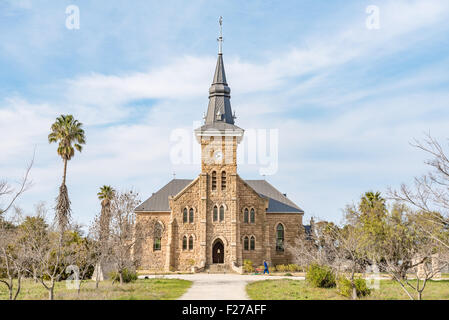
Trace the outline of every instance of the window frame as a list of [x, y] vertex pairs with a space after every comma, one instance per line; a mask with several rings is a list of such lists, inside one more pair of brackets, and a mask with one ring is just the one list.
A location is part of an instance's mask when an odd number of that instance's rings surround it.
[[225, 219], [225, 206], [223, 205], [221, 205], [219, 209], [219, 222], [223, 222]]
[[[284, 252], [285, 234], [285, 228], [283, 224], [282, 223], [278, 223], [276, 226], [276, 252]], [[282, 232], [282, 236], [281, 238], [279, 232]], [[281, 226], [281, 230], [280, 228]]]
[[249, 212], [248, 208], [245, 208], [244, 211], [244, 219], [243, 217], [244, 223], [249, 223]]
[[244, 251], [249, 251], [249, 237], [247, 236], [245, 236], [243, 240], [244, 243], [243, 244]]
[[222, 191], [226, 190], [227, 186], [227, 178], [226, 171], [222, 171], [221, 174], [221, 189]]
[[191, 250], [193, 250], [194, 243], [194, 239], [192, 235], [191, 235], [188, 240], [188, 248], [189, 252]]
[[211, 189], [212, 191], [216, 191], [217, 189], [217, 180], [216, 171], [212, 171], [211, 176]]
[[249, 244], [250, 251], [254, 251], [255, 249], [255, 236], [251, 236], [250, 239], [250, 246]]
[[188, 245], [187, 241], [188, 243], [187, 236], [185, 235], [183, 236], [182, 245], [182, 249], [183, 251], [187, 250], [188, 246]]
[[254, 224], [255, 222], [255, 212], [254, 208], [251, 208], [250, 212], [249, 223]]
[[162, 249], [162, 239], [163, 227], [160, 222], [156, 222], [156, 225], [154, 225], [153, 244], [153, 251], [161, 251]]
[[218, 222], [218, 209], [217, 205], [214, 205], [213, 210], [213, 222]]
[[188, 212], [187, 208], [184, 208], [183, 211], [183, 223], [188, 223]]
[[192, 208], [190, 208], [189, 213], [189, 223], [194, 223], [194, 209]]

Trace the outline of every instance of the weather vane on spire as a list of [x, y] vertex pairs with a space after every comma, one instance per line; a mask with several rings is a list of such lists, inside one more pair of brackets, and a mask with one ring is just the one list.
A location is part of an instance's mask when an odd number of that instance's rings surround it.
[[221, 15], [219, 19], [220, 30], [220, 34], [218, 39], [217, 40], [219, 43], [219, 52], [217, 53], [222, 54], [222, 45], [223, 41], [222, 30], [223, 19]]

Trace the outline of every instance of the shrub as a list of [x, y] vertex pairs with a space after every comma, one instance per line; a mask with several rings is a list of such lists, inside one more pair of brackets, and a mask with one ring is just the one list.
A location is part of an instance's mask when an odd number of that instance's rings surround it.
[[[126, 283], [132, 282], [138, 279], [137, 273], [135, 271], [127, 270], [129, 269], [124, 269], [122, 273], [123, 282]], [[120, 276], [118, 272], [111, 272], [110, 275], [111, 280], [117, 282], [121, 281], [120, 280]]]
[[276, 265], [276, 271], [280, 272], [284, 272], [287, 271], [287, 267], [285, 265], [279, 264], [281, 265]]
[[243, 269], [244, 271], [249, 273], [254, 272], [253, 262], [250, 260], [244, 260], [243, 267]]
[[336, 282], [335, 275], [329, 267], [325, 266], [321, 266], [317, 264], [313, 264], [309, 266], [306, 275], [306, 279], [312, 286], [320, 288], [331, 288], [336, 286]]
[[295, 264], [290, 264], [288, 266], [287, 265], [288, 271], [293, 272], [297, 272], [301, 271], [301, 267], [299, 265]]
[[285, 273], [284, 276], [294, 276], [290, 273]]
[[[343, 276], [339, 277], [337, 283], [338, 293], [346, 297], [351, 298], [352, 296], [352, 288], [351, 281], [345, 277]], [[357, 296], [360, 297], [364, 297], [370, 295], [371, 291], [367, 286], [365, 279], [360, 278], [356, 278], [355, 277], [354, 282], [356, 288]]]

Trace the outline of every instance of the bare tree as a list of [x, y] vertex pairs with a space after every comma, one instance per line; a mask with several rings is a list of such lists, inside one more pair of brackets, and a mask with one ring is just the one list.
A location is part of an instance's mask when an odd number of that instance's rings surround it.
[[330, 267], [337, 276], [344, 277], [348, 274], [352, 289], [352, 299], [358, 298], [355, 282], [355, 278], [356, 272], [361, 271], [367, 262], [364, 248], [365, 244], [363, 240], [364, 236], [359, 227], [348, 223], [341, 228], [333, 223], [324, 221], [320, 221], [315, 224], [314, 229], [310, 235], [304, 234], [297, 238], [294, 246], [288, 246], [287, 248], [293, 255], [297, 263], [304, 266], [308, 266], [312, 264], [317, 264]]
[[393, 199], [407, 203], [424, 212], [428, 213], [427, 218], [428, 224], [420, 230], [445, 247], [449, 248], [449, 243], [448, 239], [442, 239], [435, 234], [433, 230], [438, 230], [441, 228], [449, 228], [449, 159], [445, 151], [439, 142], [428, 133], [422, 141], [414, 140], [413, 146], [425, 152], [432, 157], [424, 162], [430, 167], [431, 171], [425, 175], [415, 178], [413, 187], [402, 184], [399, 190], [390, 190], [390, 195]]
[[[89, 228], [89, 236], [91, 243], [91, 252], [94, 266], [95, 266], [94, 274], [95, 285], [98, 290], [100, 281], [104, 279], [104, 273], [108, 270], [111, 263], [111, 251], [110, 230], [110, 218], [106, 221], [109, 223], [105, 226], [106, 219], [103, 218], [103, 212], [96, 215], [94, 219]], [[104, 233], [107, 229], [107, 234]]]
[[36, 213], [34, 217], [27, 217], [21, 225], [22, 240], [26, 249], [26, 254], [30, 261], [29, 265], [31, 266], [28, 272], [34, 275], [35, 278], [48, 292], [49, 301], [54, 299], [54, 290], [56, 282], [60, 280], [64, 273], [67, 266], [73, 264], [75, 260], [75, 256], [70, 245], [71, 234], [68, 230], [62, 235], [56, 230], [48, 225], [45, 218], [47, 211], [43, 203], [36, 207]]
[[[23, 193], [29, 189], [31, 185], [31, 181], [29, 181], [29, 175], [32, 167], [34, 163], [34, 153], [32, 159], [26, 169], [24, 175], [18, 184], [16, 188], [12, 187], [10, 183], [5, 180], [0, 180], [0, 218], [6, 214], [13, 206], [16, 201]], [[2, 201], [6, 202], [2, 205]]]
[[126, 269], [134, 271], [139, 262], [133, 252], [137, 243], [154, 234], [157, 229], [157, 221], [153, 219], [142, 221], [136, 221], [134, 210], [139, 203], [138, 194], [132, 191], [125, 192], [116, 192], [111, 202], [110, 217], [110, 233], [108, 239], [108, 246], [110, 250], [110, 260], [116, 269], [119, 276], [120, 284], [123, 284], [123, 274]]
[[16, 223], [20, 220], [20, 209], [16, 208], [16, 213], [11, 221], [5, 221], [7, 220], [0, 221], [0, 265], [6, 273], [7, 279], [8, 280], [0, 279], [0, 283], [6, 285], [9, 293], [9, 300], [16, 300], [21, 290], [21, 281], [26, 271], [26, 267], [27, 259], [23, 245], [20, 241], [20, 233]]

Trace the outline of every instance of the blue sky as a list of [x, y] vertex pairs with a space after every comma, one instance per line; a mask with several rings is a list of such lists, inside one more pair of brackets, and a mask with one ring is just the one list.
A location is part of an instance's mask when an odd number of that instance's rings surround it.
[[[62, 163], [56, 154], [56, 147], [46, 142], [50, 125], [59, 114], [71, 113], [85, 125], [87, 141], [84, 151], [69, 162], [68, 185], [75, 219], [86, 225], [101, 208], [95, 194], [101, 185], [109, 184], [123, 190], [131, 187], [139, 191], [143, 200], [171, 179], [174, 170], [178, 178], [194, 178], [200, 172], [199, 164], [175, 165], [170, 163], [170, 134], [176, 128], [192, 130], [195, 121], [200, 121], [207, 106], [207, 96], [215, 65], [217, 48], [218, 16], [224, 16], [224, 58], [228, 81], [232, 91], [232, 106], [237, 114], [237, 125], [245, 129], [279, 129], [279, 171], [266, 179], [305, 210], [305, 223], [312, 215], [340, 222], [342, 209], [368, 190], [385, 191], [426, 172], [426, 155], [410, 146], [410, 142], [428, 132], [445, 143], [448, 136], [449, 108], [449, 3], [445, 0], [409, 1], [360, 1], [131, 1], [48, 0], [0, 0], [0, 178], [17, 181], [36, 147], [35, 165], [32, 172], [33, 186], [18, 204], [30, 213], [35, 203], [45, 201], [49, 208], [53, 206], [62, 174]], [[80, 8], [80, 30], [70, 30], [65, 27], [65, 8], [73, 3]], [[369, 4], [380, 8], [380, 30], [368, 30], [365, 23]], [[261, 179], [258, 166], [241, 165], [238, 172], [245, 179]]]

